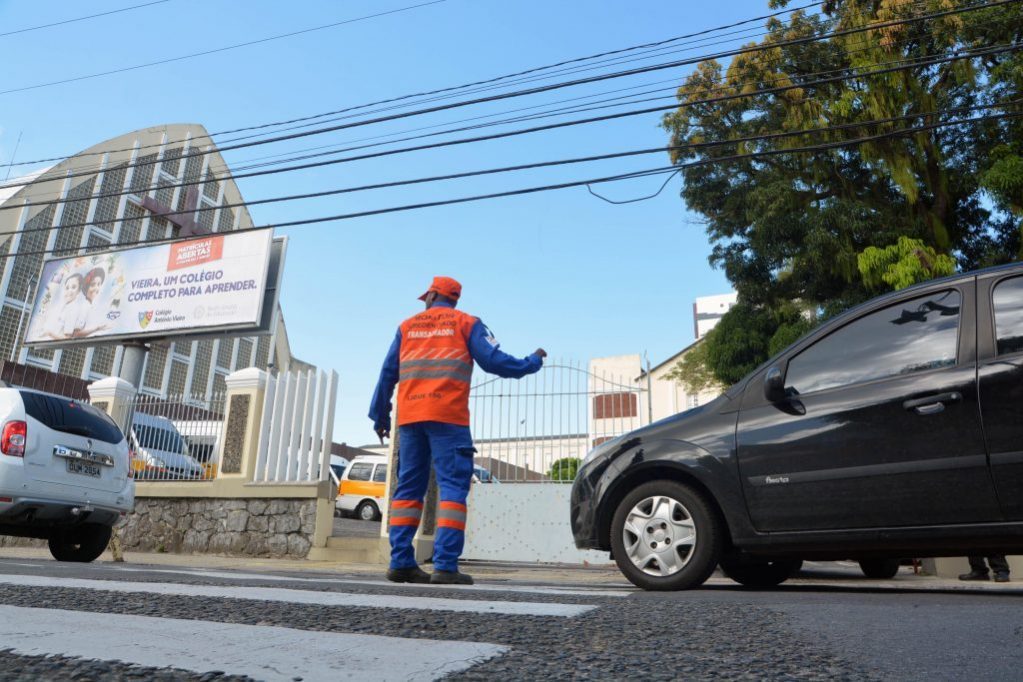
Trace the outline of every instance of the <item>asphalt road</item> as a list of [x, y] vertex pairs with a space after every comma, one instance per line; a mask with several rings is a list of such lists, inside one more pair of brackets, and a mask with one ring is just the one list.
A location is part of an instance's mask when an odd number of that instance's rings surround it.
[[921, 591], [852, 580], [838, 568], [843, 587], [828, 586], [830, 567], [769, 591], [751, 591], [718, 581], [704, 589], [681, 593], [642, 593], [612, 575], [597, 581], [572, 570], [541, 584], [502, 579], [494, 567], [476, 567], [478, 584], [470, 589], [391, 585], [377, 575], [199, 568], [101, 563], [78, 565], [28, 559], [0, 559], [0, 679], [181, 680], [243, 679], [366, 680], [678, 679], [917, 680], [1018, 679], [1023, 665], [1023, 592]]

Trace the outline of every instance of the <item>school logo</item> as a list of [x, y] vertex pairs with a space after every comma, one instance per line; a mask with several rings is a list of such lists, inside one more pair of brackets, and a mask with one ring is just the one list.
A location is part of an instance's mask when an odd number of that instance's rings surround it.
[[142, 329], [145, 329], [152, 320], [155, 311], [151, 310], [150, 311], [140, 312], [138, 314], [139, 324]]

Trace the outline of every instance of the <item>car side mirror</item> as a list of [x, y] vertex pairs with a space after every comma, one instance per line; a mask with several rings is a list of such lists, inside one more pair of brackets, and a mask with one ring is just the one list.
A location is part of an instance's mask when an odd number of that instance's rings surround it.
[[767, 401], [774, 403], [780, 402], [786, 398], [786, 393], [784, 383], [784, 376], [780, 369], [776, 366], [770, 368], [765, 375], [764, 380], [764, 395]]

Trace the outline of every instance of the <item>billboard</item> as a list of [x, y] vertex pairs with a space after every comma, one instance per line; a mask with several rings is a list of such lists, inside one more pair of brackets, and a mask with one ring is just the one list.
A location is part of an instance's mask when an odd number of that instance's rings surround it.
[[269, 230], [211, 235], [193, 239], [131, 249], [53, 259], [44, 263], [24, 343], [39, 346], [199, 335], [213, 331], [259, 331], [265, 312], [264, 298], [267, 291], [272, 234]]

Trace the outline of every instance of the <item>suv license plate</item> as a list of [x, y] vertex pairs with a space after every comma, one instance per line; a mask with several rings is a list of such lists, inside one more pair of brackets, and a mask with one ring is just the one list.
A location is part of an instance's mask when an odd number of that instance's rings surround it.
[[101, 473], [101, 469], [98, 465], [72, 460], [67, 460], [67, 472], [94, 477], [100, 477]]

